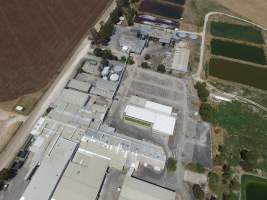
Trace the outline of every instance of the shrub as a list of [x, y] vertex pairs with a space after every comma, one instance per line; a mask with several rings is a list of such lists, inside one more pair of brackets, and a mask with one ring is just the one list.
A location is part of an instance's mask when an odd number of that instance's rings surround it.
[[205, 195], [204, 194], [204, 193], [201, 187], [199, 186], [201, 185], [195, 184], [194, 184], [192, 188], [193, 190], [193, 194], [195, 198], [195, 199], [199, 200], [203, 200]]
[[148, 54], [147, 54], [144, 56], [145, 60], [148, 60], [152, 57]]
[[168, 158], [167, 161], [166, 165], [167, 169], [167, 171], [171, 172], [176, 171], [176, 168], [177, 160], [176, 160], [173, 158]]
[[213, 172], [209, 172], [208, 176], [209, 182], [209, 186], [212, 191], [216, 191], [217, 188], [216, 188], [218, 184], [218, 183], [220, 180], [219, 175]]
[[135, 63], [132, 56], [131, 55], [128, 59], [128, 63], [129, 65], [133, 65]]
[[125, 62], [127, 58], [124, 56], [122, 56], [121, 59], [122, 62]]
[[211, 112], [212, 114], [213, 109], [211, 105], [207, 103], [202, 103], [200, 106], [199, 113], [201, 117], [204, 121], [206, 121], [210, 118]]
[[199, 173], [205, 173], [205, 169], [201, 164], [197, 163], [188, 163], [186, 167], [186, 169]]
[[161, 65], [158, 65], [157, 70], [158, 72], [165, 73], [166, 71], [166, 69], [164, 65], [163, 64], [159, 64]]
[[150, 67], [147, 62], [142, 62], [141, 65], [141, 67], [146, 69], [150, 68]]

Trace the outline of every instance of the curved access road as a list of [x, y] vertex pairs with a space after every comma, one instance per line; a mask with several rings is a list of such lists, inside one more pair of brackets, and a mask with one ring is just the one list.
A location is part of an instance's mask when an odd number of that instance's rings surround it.
[[208, 22], [210, 17], [216, 15], [222, 15], [230, 17], [238, 20], [241, 21], [248, 23], [257, 27], [265, 31], [267, 31], [267, 28], [264, 27], [258, 24], [252, 22], [248, 20], [243, 19], [239, 17], [238, 17], [228, 14], [220, 12], [210, 12], [205, 15], [203, 30], [201, 34], [202, 36], [202, 38], [200, 50], [200, 58], [198, 68], [198, 70], [196, 74], [194, 74], [194, 78], [197, 80], [201, 80], [201, 74], [203, 70], [204, 60], [205, 47], [205, 43], [207, 27]]
[[[200, 50], [200, 58], [198, 66], [198, 71], [193, 76], [193, 78], [197, 81], [202, 81], [201, 76], [201, 74], [203, 70], [204, 61], [205, 47], [205, 42], [206, 36], [207, 26], [209, 19], [209, 17], [216, 15], [222, 15], [226, 16], [248, 23], [261, 29], [265, 31], [267, 31], [267, 28], [264, 27], [258, 24], [252, 22], [248, 20], [243, 19], [232, 15], [220, 12], [211, 12], [207, 13], [204, 20], [204, 24], [202, 34], [201, 32], [202, 38]], [[251, 104], [267, 112], [267, 108], [249, 99], [239, 96], [232, 94], [227, 93], [217, 89], [209, 84], [209, 86], [210, 86], [219, 93], [224, 95], [225, 96], [229, 97], [238, 101]]]

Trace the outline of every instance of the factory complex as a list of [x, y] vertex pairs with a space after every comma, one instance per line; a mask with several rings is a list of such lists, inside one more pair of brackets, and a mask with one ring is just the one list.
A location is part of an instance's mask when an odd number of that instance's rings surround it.
[[[31, 132], [34, 140], [30, 148], [30, 169], [24, 179], [30, 181], [20, 200], [63, 200], [67, 199], [84, 200], [95, 200], [101, 197], [103, 184], [105, 184], [109, 169], [111, 169], [126, 173], [122, 191], [123, 191], [119, 198], [125, 200], [132, 198], [127, 197], [127, 188], [131, 188], [132, 191], [136, 190], [131, 180], [132, 172], [142, 166], [152, 169], [156, 172], [160, 172], [164, 170], [167, 158], [163, 148], [150, 142], [133, 138], [117, 132], [116, 129], [110, 126], [104, 122], [120, 84], [126, 66], [124, 63], [116, 61], [109, 61], [107, 65], [102, 64], [99, 58], [87, 53], [77, 66], [78, 70], [67, 83], [65, 87], [47, 110], [45, 114], [38, 120]], [[172, 108], [142, 99], [133, 97], [130, 102], [136, 102], [132, 107], [143, 109], [148, 109], [143, 111], [147, 116], [153, 130], [162, 134], [171, 135], [174, 127], [176, 118], [172, 112]], [[158, 186], [148, 183], [144, 183], [144, 187], [156, 189]], [[158, 123], [163, 120], [165, 125], [163, 127]], [[160, 188], [173, 195], [176, 193]], [[152, 197], [147, 199], [156, 200], [161, 198]], [[144, 193], [144, 198], [148, 195]], [[128, 110], [127, 114], [131, 115]], [[145, 107], [141, 108], [141, 104]]]

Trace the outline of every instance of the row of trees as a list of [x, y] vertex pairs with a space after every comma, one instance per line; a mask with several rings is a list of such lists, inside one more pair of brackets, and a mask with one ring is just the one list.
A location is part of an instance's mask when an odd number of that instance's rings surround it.
[[5, 168], [1, 170], [0, 173], [0, 191], [3, 190], [5, 181], [7, 181], [15, 177], [17, 172], [16, 170], [12, 169]]
[[134, 21], [134, 18], [136, 11], [132, 8], [130, 3], [129, 0], [119, 0], [117, 1], [117, 5], [116, 7], [110, 15], [110, 16], [106, 23], [101, 24], [100, 30], [98, 32], [94, 29], [91, 30], [92, 40], [93, 44], [97, 45], [101, 44], [102, 45], [108, 45], [110, 38], [113, 34], [115, 30], [114, 24], [118, 23], [120, 19], [121, 16], [125, 15], [128, 25], [133, 25]]
[[97, 47], [97, 48], [94, 49], [94, 54], [95, 56], [100, 57], [105, 60], [107, 59], [110, 60], [118, 60], [118, 57], [112, 54], [111, 50], [110, 49], [106, 49], [102, 50], [102, 49]]

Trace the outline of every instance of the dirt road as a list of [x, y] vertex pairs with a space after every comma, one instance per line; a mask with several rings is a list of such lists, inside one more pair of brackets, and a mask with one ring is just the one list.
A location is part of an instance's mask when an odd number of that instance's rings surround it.
[[85, 38], [81, 43], [75, 52], [75, 53], [71, 58], [57, 78], [48, 90], [40, 100], [30, 115], [28, 119], [22, 126], [18, 131], [6, 148], [0, 155], [0, 170], [8, 165], [12, 160], [15, 156], [19, 149], [26, 140], [30, 133], [30, 132], [38, 118], [41, 117], [46, 110], [49, 106], [55, 99], [61, 91], [65, 86], [67, 82], [76, 68], [79, 61], [88, 51], [90, 46], [90, 42]]

